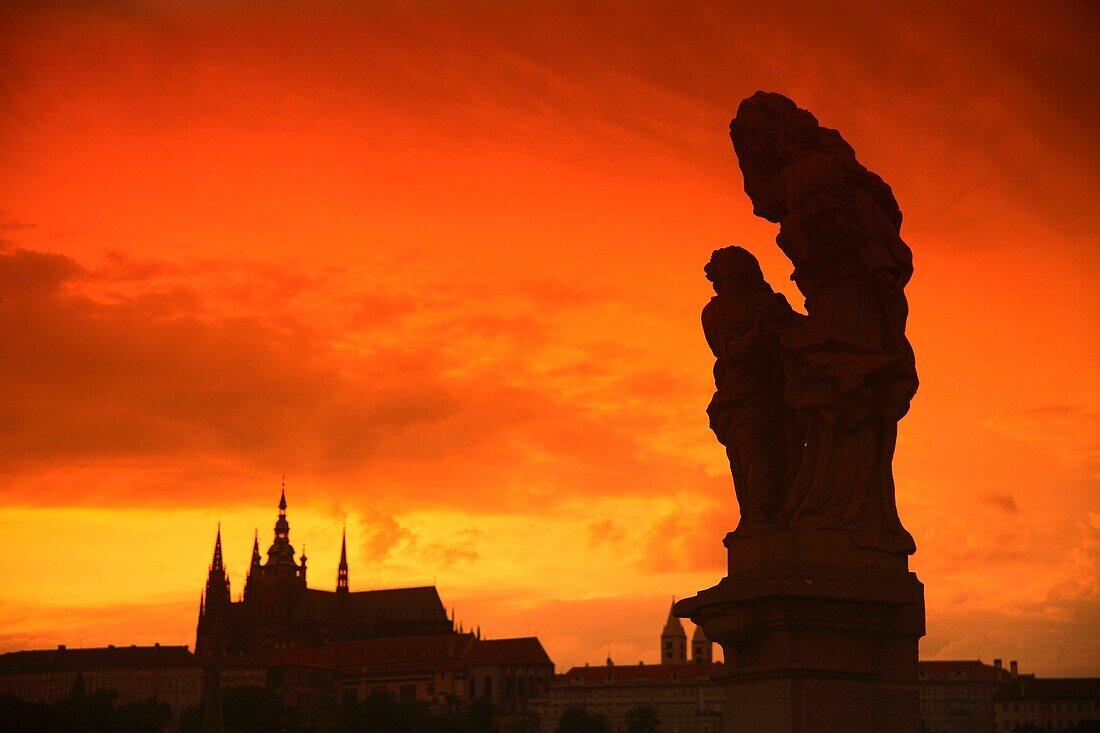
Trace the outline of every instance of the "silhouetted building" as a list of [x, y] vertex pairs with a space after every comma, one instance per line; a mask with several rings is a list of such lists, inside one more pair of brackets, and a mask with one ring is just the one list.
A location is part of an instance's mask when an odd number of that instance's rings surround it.
[[928, 733], [988, 733], [995, 728], [994, 698], [1003, 692], [1018, 675], [1017, 662], [1011, 661], [1011, 672], [1003, 667], [1000, 659], [995, 659], [993, 665], [987, 665], [978, 660], [936, 660], [919, 662], [919, 682], [922, 723]]
[[10, 652], [0, 655], [0, 695], [12, 694], [27, 701], [53, 702], [63, 698], [72, 692], [79, 676], [86, 691], [114, 690], [118, 693], [117, 704], [136, 703], [155, 698], [169, 705], [174, 716], [198, 703], [201, 691], [202, 673], [197, 660], [185, 646], [141, 646], [67, 649], [63, 644], [54, 649]]
[[437, 712], [461, 712], [475, 699], [488, 699], [495, 707], [499, 724], [507, 729], [515, 718], [527, 714], [529, 701], [546, 693], [554, 672], [553, 663], [536, 637], [483, 639], [477, 634], [459, 633], [443, 635], [385, 638], [330, 643], [321, 648], [339, 672], [342, 697], [345, 702], [366, 698], [378, 693], [389, 693], [401, 700], [424, 700]]
[[1025, 676], [1015, 678], [994, 698], [995, 726], [994, 730], [1011, 732], [1022, 726], [1030, 725], [1040, 730], [1069, 730], [1075, 728], [1084, 721], [1100, 722], [1100, 678], [1052, 678], [1046, 679]]
[[267, 690], [278, 698], [286, 710], [292, 713], [295, 724], [307, 729], [332, 730], [339, 724], [341, 710], [339, 674], [330, 654], [320, 650], [298, 647], [284, 650], [267, 669]]
[[214, 553], [200, 607], [195, 646], [196, 654], [203, 656], [212, 648], [223, 654], [261, 654], [270, 657], [280, 650], [294, 646], [317, 646], [330, 641], [454, 633], [454, 629], [434, 586], [352, 592], [349, 586], [345, 537], [336, 574], [336, 590], [328, 591], [307, 587], [307, 560], [304, 550], [298, 558], [290, 542], [285, 489], [281, 495], [273, 542], [267, 551], [267, 560], [262, 562], [257, 535], [254, 539], [251, 561], [242, 598], [231, 602], [229, 582], [222, 556], [220, 527], [216, 539]]
[[609, 656], [604, 666], [574, 667], [556, 678], [544, 698], [532, 702], [532, 710], [536, 713], [541, 733], [554, 733], [562, 715], [569, 708], [576, 707], [607, 718], [608, 733], [619, 733], [626, 730], [626, 716], [633, 709], [645, 707], [654, 709], [661, 733], [717, 733], [722, 730], [722, 714], [725, 704], [725, 691], [710, 678], [722, 672], [725, 666], [712, 662], [712, 644], [697, 630], [692, 639], [692, 661], [686, 661], [687, 638], [680, 620], [670, 614], [660, 636], [662, 664], [615, 665]]

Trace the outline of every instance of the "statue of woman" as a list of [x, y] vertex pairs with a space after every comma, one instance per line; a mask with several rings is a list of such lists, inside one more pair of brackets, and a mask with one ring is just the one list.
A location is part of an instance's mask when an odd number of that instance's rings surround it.
[[785, 398], [800, 415], [806, 438], [800, 469], [788, 489], [777, 520], [780, 526], [829, 528], [849, 531], [857, 545], [911, 554], [916, 547], [897, 516], [892, 466], [898, 423], [918, 386], [913, 353], [904, 333], [908, 309], [903, 290], [912, 273], [911, 252], [899, 235], [901, 214], [887, 185], [857, 162], [854, 153], [837, 132], [819, 127], [814, 117], [783, 96], [758, 94], [742, 103], [730, 131], [756, 212], [782, 224], [776, 241], [794, 265], [793, 279], [806, 299], [806, 322], [784, 334], [779, 343], [785, 371]]
[[734, 246], [716, 250], [704, 270], [716, 293], [702, 311], [702, 324], [707, 341], [715, 357], [714, 375], [716, 391], [707, 409], [712, 430], [726, 448], [741, 514], [737, 534], [752, 534], [775, 529], [774, 520], [783, 506], [784, 492], [798, 466], [797, 456], [802, 444], [795, 416], [783, 401], [783, 369], [779, 356], [778, 330], [797, 317], [783, 296], [774, 292], [764, 279], [756, 258], [744, 249]]

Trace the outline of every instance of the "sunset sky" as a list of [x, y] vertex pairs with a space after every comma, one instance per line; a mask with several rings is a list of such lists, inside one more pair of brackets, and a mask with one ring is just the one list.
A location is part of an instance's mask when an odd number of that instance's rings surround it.
[[435, 583], [460, 620], [492, 637], [537, 634], [560, 669], [590, 661], [653, 662], [669, 602], [714, 584], [724, 571], [722, 537], [738, 520], [728, 465], [703, 412], [714, 386], [697, 314], [711, 293], [701, 270], [713, 248], [738, 243], [756, 252], [771, 283], [801, 305], [770, 223], [753, 217], [726, 128], [740, 100], [759, 89], [783, 92], [847, 138], [864, 164], [893, 185], [915, 261], [909, 328], [921, 381], [894, 460], [901, 516], [919, 548], [910, 563], [926, 586], [928, 625], [922, 658], [1017, 658], [1023, 671], [1055, 676], [1100, 674], [1100, 206], [1100, 76], [1094, 43], [1100, 19], [1096, 3], [801, 3], [409, 2], [203, 2], [7, 3], [0, 12], [0, 454], [0, 651], [58, 645], [193, 643], [199, 596], [220, 520], [234, 598], [242, 589], [255, 527], [269, 545], [284, 473], [292, 542], [309, 555], [310, 585], [334, 588], [342, 523], [347, 522], [352, 590]]

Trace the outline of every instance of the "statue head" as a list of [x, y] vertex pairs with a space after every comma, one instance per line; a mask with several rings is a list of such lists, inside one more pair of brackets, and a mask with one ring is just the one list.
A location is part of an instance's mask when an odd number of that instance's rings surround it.
[[714, 251], [704, 270], [707, 279], [712, 282], [716, 292], [724, 291], [733, 292], [771, 292], [771, 288], [764, 279], [760, 266], [756, 258], [747, 250], [738, 246], [728, 246]]
[[779, 222], [786, 214], [785, 205], [777, 185], [780, 172], [791, 162], [818, 148], [821, 129], [813, 114], [797, 106], [793, 101], [778, 93], [759, 91], [739, 104], [736, 116], [730, 123], [730, 134], [744, 178], [746, 192], [753, 203], [755, 214], [774, 222]]

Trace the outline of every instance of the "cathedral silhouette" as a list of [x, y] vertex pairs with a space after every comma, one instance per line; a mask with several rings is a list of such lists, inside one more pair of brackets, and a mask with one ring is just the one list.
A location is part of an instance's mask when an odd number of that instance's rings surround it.
[[292, 646], [319, 646], [327, 642], [381, 638], [447, 634], [455, 632], [453, 620], [448, 617], [435, 586], [429, 586], [352, 592], [349, 587], [345, 530], [334, 592], [307, 587], [307, 560], [304, 550], [297, 561], [289, 537], [285, 485], [280, 498], [273, 542], [267, 551], [267, 561], [262, 561], [257, 534], [254, 538], [251, 561], [242, 596], [238, 601], [231, 601], [230, 584], [223, 560], [219, 525], [205, 589], [200, 602], [195, 651], [200, 656], [228, 654], [269, 654]]

